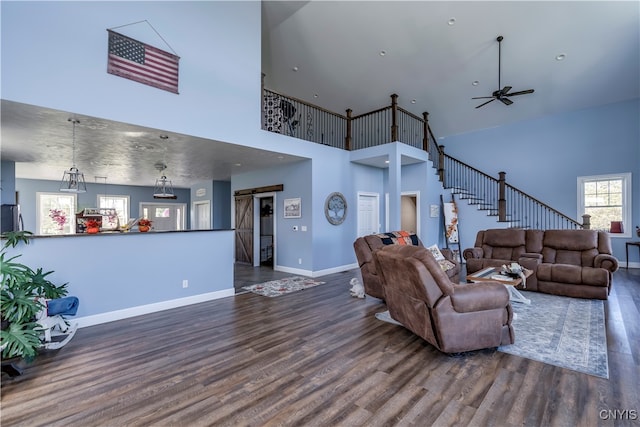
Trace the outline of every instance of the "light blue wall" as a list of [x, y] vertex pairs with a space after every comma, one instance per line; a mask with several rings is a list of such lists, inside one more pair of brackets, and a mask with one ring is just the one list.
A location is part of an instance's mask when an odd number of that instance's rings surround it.
[[[1, 92], [4, 99], [196, 136], [251, 145], [260, 129], [261, 41], [261, 7], [259, 1], [133, 1], [129, 2], [93, 1], [9, 2], [1, 1], [2, 55]], [[134, 82], [107, 73], [107, 29], [147, 19], [180, 57], [179, 95]], [[146, 22], [116, 29], [122, 33], [166, 50], [170, 50]]]
[[[577, 211], [577, 177], [582, 176], [628, 172], [632, 173], [633, 204], [632, 208], [633, 228], [640, 223], [640, 99], [526, 121], [504, 126], [446, 138], [440, 142], [445, 145], [445, 152], [454, 157], [497, 178], [499, 170], [507, 172], [507, 182], [547, 204], [575, 219], [580, 217]], [[475, 232], [483, 225], [474, 223], [474, 218], [461, 218], [461, 226], [471, 234], [463, 237], [472, 244], [475, 239]], [[612, 237], [614, 255], [621, 260], [625, 260], [624, 243], [630, 239]], [[630, 260], [637, 263], [639, 255], [635, 253], [630, 255]]]
[[[68, 283], [68, 294], [79, 298], [80, 304], [76, 318], [97, 317], [97, 321], [85, 319], [81, 326], [98, 323], [102, 320], [112, 320], [146, 312], [144, 306], [173, 301], [167, 308], [180, 305], [181, 300], [198, 302], [217, 295], [233, 295], [233, 253], [227, 249], [233, 245], [233, 230], [223, 231], [207, 231], [111, 234], [41, 237], [32, 239], [30, 244], [7, 249], [9, 256], [20, 254], [18, 261], [34, 269], [42, 268], [44, 272], [53, 271], [47, 278], [57, 285]], [[183, 287], [183, 280], [188, 280], [188, 288]]]
[[0, 161], [0, 204], [16, 204], [15, 185], [15, 163], [7, 161]]
[[[80, 211], [85, 208], [92, 208], [97, 207], [97, 194], [116, 195], [128, 195], [130, 199], [130, 207], [129, 218], [136, 218], [141, 216], [138, 205], [142, 202], [156, 203], [159, 201], [153, 198], [153, 187], [133, 186], [87, 183], [87, 192], [77, 194], [77, 210]], [[59, 192], [60, 182], [56, 181], [23, 179], [16, 179], [16, 190], [18, 191], [25, 230], [36, 232], [36, 192], [50, 192], [55, 193]], [[189, 210], [190, 206], [190, 191], [186, 189], [173, 189], [177, 199], [163, 199], [161, 203], [184, 203]], [[190, 226], [189, 214], [187, 215], [187, 230]]]

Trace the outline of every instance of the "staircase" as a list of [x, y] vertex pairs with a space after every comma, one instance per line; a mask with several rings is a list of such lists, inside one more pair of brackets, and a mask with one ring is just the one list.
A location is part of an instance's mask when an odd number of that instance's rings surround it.
[[443, 187], [490, 216], [495, 216], [498, 222], [507, 223], [507, 227], [538, 229], [569, 229], [590, 228], [589, 215], [584, 215], [582, 224], [507, 183], [505, 172], [500, 172], [497, 179], [444, 153], [444, 146], [437, 144], [428, 121], [428, 113], [424, 112], [421, 118], [398, 106], [398, 95], [391, 95], [391, 105], [366, 113], [354, 116], [349, 108], [344, 115], [329, 111], [304, 101], [265, 89], [263, 81], [263, 129], [346, 150], [355, 150], [397, 141], [427, 151]]

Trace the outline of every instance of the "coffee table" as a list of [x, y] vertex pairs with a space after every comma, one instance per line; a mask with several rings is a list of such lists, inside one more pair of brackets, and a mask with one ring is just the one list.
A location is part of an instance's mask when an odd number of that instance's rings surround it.
[[[488, 267], [466, 276], [467, 282], [497, 282], [505, 285], [509, 293], [509, 300], [526, 304], [530, 304], [531, 300], [527, 299], [524, 295], [514, 288], [522, 283], [522, 279], [520, 277], [514, 278], [500, 274], [501, 268], [499, 267]], [[525, 275], [525, 279], [529, 277], [534, 272], [531, 270], [523, 268]]]

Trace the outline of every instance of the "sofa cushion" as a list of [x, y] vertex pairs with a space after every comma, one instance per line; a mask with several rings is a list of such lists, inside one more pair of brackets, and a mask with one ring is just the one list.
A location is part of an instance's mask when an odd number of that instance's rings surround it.
[[607, 270], [598, 268], [584, 267], [576, 265], [543, 263], [537, 267], [537, 281], [563, 283], [580, 285], [599, 286], [608, 286], [609, 282], [609, 276]]
[[594, 230], [546, 230], [544, 240], [544, 245], [542, 253], [543, 257], [543, 262], [547, 263], [568, 264], [586, 267], [593, 267], [595, 257], [599, 254], [598, 247], [598, 232]]

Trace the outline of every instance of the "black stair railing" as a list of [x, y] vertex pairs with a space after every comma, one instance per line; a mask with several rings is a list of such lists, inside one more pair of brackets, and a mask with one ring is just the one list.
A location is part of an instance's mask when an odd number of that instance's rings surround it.
[[346, 115], [338, 114], [304, 101], [263, 88], [263, 106], [262, 129], [333, 147], [349, 150], [356, 150], [398, 141], [426, 151], [444, 187], [489, 215], [496, 216], [498, 221], [508, 223], [510, 227], [541, 229], [566, 229], [589, 228], [589, 217], [584, 215], [582, 224], [518, 189], [506, 183], [505, 172], [500, 172], [497, 179], [477, 169], [446, 154], [442, 145], [438, 145], [428, 121], [428, 112], [420, 117], [398, 106], [397, 95], [391, 95], [391, 105], [380, 109], [354, 116], [351, 109], [346, 110]]

